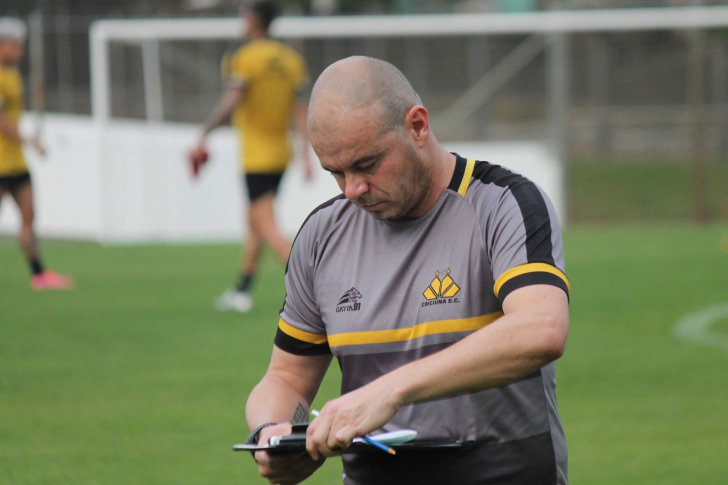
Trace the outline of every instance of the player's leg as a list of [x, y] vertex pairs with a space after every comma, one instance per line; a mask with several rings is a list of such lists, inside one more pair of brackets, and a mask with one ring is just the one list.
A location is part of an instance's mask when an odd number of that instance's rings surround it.
[[34, 275], [42, 273], [43, 269], [38, 257], [37, 245], [33, 227], [34, 219], [33, 191], [31, 182], [26, 182], [15, 187], [10, 191], [19, 209], [21, 217], [21, 227], [19, 235], [19, 240], [26, 258], [31, 264]]
[[215, 307], [220, 311], [225, 311], [232, 310], [244, 313], [250, 311], [253, 306], [253, 301], [250, 292], [262, 247], [262, 241], [259, 236], [249, 227], [247, 240], [245, 244], [241, 249], [241, 266], [239, 279], [236, 287], [227, 290], [216, 300]]
[[259, 235], [263, 241], [268, 245], [282, 262], [287, 262], [291, 251], [291, 244], [280, 232], [275, 221], [274, 210], [275, 196], [275, 192], [269, 192], [257, 198], [255, 202], [251, 204], [250, 213], [250, 224]]
[[[241, 248], [240, 275], [236, 287], [228, 289], [215, 300], [215, 308], [222, 312], [231, 310], [244, 313], [252, 309], [253, 303], [250, 291], [254, 278], [262, 248], [262, 239], [250, 222], [250, 212], [248, 222], [248, 234], [246, 244]], [[262, 185], [257, 175], [245, 174], [243, 178], [246, 185], [251, 207], [258, 196], [259, 198]]]
[[19, 235], [20, 243], [33, 275], [31, 284], [35, 290], [48, 289], [69, 289], [73, 286], [70, 278], [45, 269], [40, 259], [35, 233], [33, 225], [35, 213], [33, 201], [33, 189], [29, 177], [9, 190], [19, 209], [21, 217], [21, 229]]
[[255, 275], [262, 250], [262, 240], [258, 232], [251, 227], [250, 223], [248, 223], [248, 235], [247, 240], [241, 249], [241, 266], [240, 279], [237, 287], [237, 291], [242, 292], [249, 292]]

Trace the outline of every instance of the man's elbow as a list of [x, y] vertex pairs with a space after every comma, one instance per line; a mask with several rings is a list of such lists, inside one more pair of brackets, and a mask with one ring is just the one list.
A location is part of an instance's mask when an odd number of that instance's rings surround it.
[[538, 347], [542, 359], [548, 363], [556, 360], [562, 357], [565, 351], [566, 344], [568, 333], [568, 318], [552, 315], [542, 316], [543, 320], [540, 327]]

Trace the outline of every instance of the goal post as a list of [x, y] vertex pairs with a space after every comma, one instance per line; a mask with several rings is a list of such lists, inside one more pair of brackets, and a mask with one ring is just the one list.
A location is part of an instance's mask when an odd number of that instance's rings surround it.
[[[314, 77], [331, 62], [348, 55], [363, 54], [383, 58], [400, 67], [421, 94], [431, 115], [433, 128], [447, 147], [468, 147], [472, 152], [462, 154], [502, 163], [540, 182], [553, 200], [562, 223], [566, 221], [568, 155], [572, 126], [575, 65], [573, 50], [583, 47], [572, 39], [599, 35], [720, 29], [728, 27], [728, 7], [693, 7], [689, 8], [559, 11], [510, 14], [472, 14], [330, 17], [281, 17], [272, 24], [272, 36], [302, 47]], [[239, 18], [210, 19], [107, 20], [94, 23], [90, 29], [93, 127], [97, 134], [102, 193], [114, 194], [119, 180], [134, 181], [134, 177], [123, 172], [136, 164], [136, 177], [159, 176], [159, 183], [147, 182], [147, 189], [138, 189], [136, 195], [158, 204], [164, 197], [149, 193], [161, 186], [182, 205], [190, 197], [203, 206], [208, 196], [219, 202], [220, 188], [187, 185], [180, 173], [186, 137], [191, 137], [195, 130], [193, 109], [183, 109], [186, 103], [209, 103], [210, 95], [219, 95], [223, 88], [205, 80], [206, 90], [194, 91], [195, 63], [218, 66], [220, 52], [189, 53], [213, 44], [241, 39], [243, 24]], [[113, 70], [127, 64], [136, 66], [134, 93], [127, 97], [144, 99], [144, 107], [135, 121], [123, 120], [114, 111]], [[126, 212], [125, 200], [111, 195], [102, 201], [105, 239], [124, 238], [122, 219], [135, 220], [135, 215]], [[211, 137], [211, 145], [237, 164], [236, 141], [231, 130], [220, 129]], [[147, 148], [129, 149], [130, 156], [148, 159], [127, 164], [121, 154], [135, 138]], [[490, 113], [505, 113], [514, 134], [501, 135], [503, 123], [492, 121]], [[178, 228], [162, 231], [161, 238], [169, 241], [190, 234]], [[525, 94], [507, 103], [499, 103], [500, 94], [521, 88]], [[283, 187], [298, 197], [311, 198], [302, 185]], [[305, 214], [284, 222], [286, 232], [291, 235]], [[336, 186], [322, 181], [316, 195], [336, 193]], [[237, 172], [227, 167], [223, 173], [210, 174], [220, 183]], [[156, 232], [165, 217], [163, 212], [149, 219]], [[118, 60], [119, 45], [132, 49], [125, 60]], [[283, 210], [283, 219], [307, 204], [297, 204]], [[526, 122], [516, 116], [519, 110], [537, 114]], [[189, 224], [180, 214], [192, 210], [176, 208], [179, 222]], [[513, 163], [502, 162], [499, 152], [508, 152]], [[170, 89], [180, 89], [180, 96], [171, 100]], [[165, 157], [164, 168], [150, 168]], [[136, 234], [143, 238], [146, 230], [141, 226]], [[148, 203], [135, 203], [140, 211]], [[227, 197], [240, 196], [231, 189]], [[167, 142], [163, 148], [154, 138]], [[126, 132], [123, 142], [117, 137]]]

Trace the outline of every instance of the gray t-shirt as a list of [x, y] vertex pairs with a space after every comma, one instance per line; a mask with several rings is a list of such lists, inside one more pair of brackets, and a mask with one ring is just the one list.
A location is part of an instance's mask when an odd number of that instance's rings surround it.
[[[300, 355], [334, 354], [342, 369], [342, 393], [349, 392], [403, 365], [442, 350], [502, 316], [502, 302], [509, 293], [528, 284], [551, 284], [569, 292], [560, 230], [553, 206], [541, 189], [527, 179], [500, 166], [457, 157], [456, 168], [448, 188], [426, 215], [408, 222], [378, 221], [340, 195], [317, 208], [303, 225], [295, 241], [286, 274], [286, 295], [275, 343], [281, 350]], [[344, 454], [345, 484], [457, 483], [461, 485], [492, 483], [567, 484], [567, 446], [556, 408], [554, 363], [504, 387], [458, 395], [403, 407], [383, 430], [417, 429], [417, 441], [459, 443], [463, 447], [447, 451], [407, 452], [392, 458], [380, 452]]]

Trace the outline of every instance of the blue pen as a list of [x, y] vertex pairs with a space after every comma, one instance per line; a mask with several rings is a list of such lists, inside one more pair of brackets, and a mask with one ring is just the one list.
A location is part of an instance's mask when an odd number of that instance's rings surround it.
[[365, 442], [378, 448], [392, 455], [396, 455], [396, 451], [392, 448], [387, 445], [384, 444], [374, 440], [365, 434], [362, 438]]
[[[376, 447], [392, 455], [396, 455], [396, 451], [392, 448], [384, 444], [377, 441], [366, 435], [365, 435], [360, 438], [366, 443]], [[315, 410], [311, 410], [311, 414], [314, 416], [318, 416], [320, 411]]]

